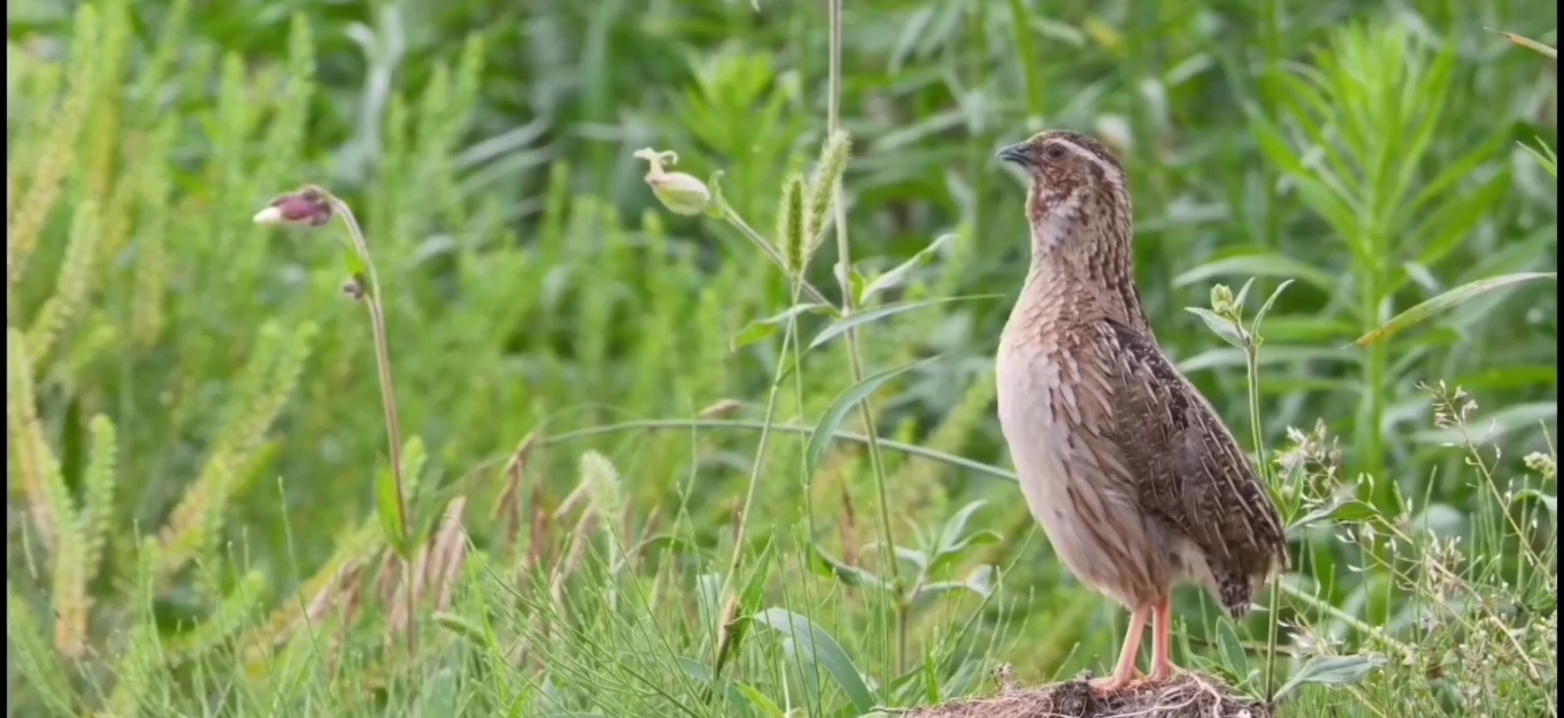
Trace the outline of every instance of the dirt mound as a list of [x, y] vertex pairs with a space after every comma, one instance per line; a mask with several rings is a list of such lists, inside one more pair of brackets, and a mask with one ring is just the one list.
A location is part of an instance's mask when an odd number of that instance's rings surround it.
[[1070, 681], [1030, 688], [1016, 687], [1007, 666], [995, 671], [1001, 687], [998, 695], [989, 698], [965, 700], [915, 710], [905, 714], [906, 718], [1274, 718], [1274, 711], [1267, 704], [1237, 694], [1221, 683], [1195, 673], [1184, 673], [1168, 683], [1136, 685], [1104, 698], [1094, 697], [1085, 676]]

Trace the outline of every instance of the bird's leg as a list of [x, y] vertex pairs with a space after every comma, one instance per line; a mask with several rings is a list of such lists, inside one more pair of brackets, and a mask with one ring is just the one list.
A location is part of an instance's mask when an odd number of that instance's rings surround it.
[[1166, 681], [1174, 677], [1181, 670], [1171, 662], [1171, 597], [1163, 597], [1152, 608], [1153, 619], [1152, 664], [1150, 680], [1154, 682]]
[[1129, 686], [1137, 677], [1136, 663], [1142, 636], [1151, 608], [1145, 607], [1134, 611], [1131, 615], [1124, 642], [1114, 673], [1105, 679], [1094, 679], [1091, 683], [1092, 690], [1099, 695], [1109, 694]]

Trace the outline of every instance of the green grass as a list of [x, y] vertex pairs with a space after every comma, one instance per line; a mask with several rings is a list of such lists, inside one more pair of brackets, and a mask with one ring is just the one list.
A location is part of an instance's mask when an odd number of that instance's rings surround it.
[[[1025, 263], [1022, 190], [990, 154], [1044, 126], [1087, 129], [1115, 145], [1132, 175], [1141, 293], [1162, 343], [1256, 454], [1289, 526], [1294, 565], [1249, 620], [1234, 625], [1194, 589], [1179, 594], [1176, 660], [1258, 696], [1280, 691], [1283, 716], [1556, 715], [1556, 134], [1552, 4], [1300, 3], [848, 2], [836, 35], [825, 3], [684, 3], [204, 4], [98, 0], [8, 5], [8, 680], [10, 715], [852, 716], [988, 693], [1000, 662], [1031, 684], [1107, 667], [1124, 614], [1068, 577], [1018, 499], [993, 415], [992, 352]], [[644, 181], [643, 147], [677, 152], [676, 166], [716, 192], [712, 213], [669, 213]], [[249, 221], [268, 202], [313, 183], [342, 201], [324, 227], [275, 229]], [[351, 243], [342, 207], [362, 225], [363, 247]]]

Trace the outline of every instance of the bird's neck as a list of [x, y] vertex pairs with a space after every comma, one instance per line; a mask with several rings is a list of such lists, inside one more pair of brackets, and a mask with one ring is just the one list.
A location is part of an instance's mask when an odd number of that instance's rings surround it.
[[1128, 225], [1091, 227], [1067, 221], [1038, 223], [1033, 229], [1032, 254], [1023, 299], [1069, 307], [1076, 313], [1088, 313], [1120, 322], [1137, 329], [1150, 330], [1135, 285]]

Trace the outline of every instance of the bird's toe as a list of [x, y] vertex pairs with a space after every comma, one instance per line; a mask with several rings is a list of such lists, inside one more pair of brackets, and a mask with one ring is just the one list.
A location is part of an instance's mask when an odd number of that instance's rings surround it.
[[1090, 680], [1088, 684], [1094, 697], [1101, 699], [1115, 695], [1127, 689], [1140, 682], [1141, 678], [1137, 677], [1132, 678], [1111, 676]]
[[1185, 670], [1169, 661], [1161, 665], [1154, 666], [1151, 674], [1145, 678], [1148, 682], [1156, 684], [1164, 683], [1172, 681], [1179, 677]]

